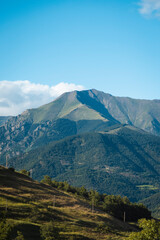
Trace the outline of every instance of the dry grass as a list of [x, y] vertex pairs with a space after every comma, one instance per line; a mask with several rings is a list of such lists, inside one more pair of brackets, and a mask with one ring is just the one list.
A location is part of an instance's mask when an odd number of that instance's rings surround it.
[[[40, 239], [39, 231], [40, 225], [50, 221], [50, 220], [54, 221], [55, 225], [60, 229], [61, 235], [67, 239], [114, 239], [121, 239], [129, 234], [127, 233], [135, 228], [97, 209], [92, 214], [90, 205], [84, 201], [77, 199], [71, 195], [58, 190], [47, 185], [41, 184], [24, 175], [14, 172], [12, 172], [0, 166], [0, 210], [6, 210], [7, 206], [7, 215], [10, 222], [15, 224], [15, 229], [20, 229], [25, 236], [25, 240], [36, 240]], [[98, 231], [98, 225], [108, 226], [109, 232]]]

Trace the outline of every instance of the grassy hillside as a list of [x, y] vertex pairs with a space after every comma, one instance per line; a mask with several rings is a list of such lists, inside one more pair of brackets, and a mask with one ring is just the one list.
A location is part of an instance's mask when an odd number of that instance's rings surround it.
[[78, 199], [74, 196], [44, 184], [41, 184], [22, 174], [13, 172], [0, 166], [0, 212], [6, 211], [7, 221], [10, 225], [14, 225], [12, 232], [12, 237], [14, 237], [17, 230], [22, 232], [26, 240], [41, 240], [39, 231], [41, 226], [52, 220], [54, 222], [54, 226], [59, 229], [60, 233], [61, 239], [109, 239], [124, 239], [125, 236], [128, 236], [128, 232], [135, 230], [133, 227], [126, 223], [124, 223], [105, 213], [97, 209], [92, 212], [91, 207], [86, 201]]
[[[46, 146], [32, 151], [21, 156], [10, 160], [10, 164], [19, 169], [24, 168], [28, 170], [32, 169], [34, 178], [40, 180], [45, 175], [47, 175], [58, 180], [68, 181], [71, 185], [80, 186], [84, 185], [86, 188], [91, 189], [93, 188], [102, 193], [113, 194], [118, 194], [129, 197], [133, 202], [150, 196], [154, 193], [158, 192], [160, 188], [160, 151], [159, 147], [160, 143], [160, 138], [149, 134], [129, 126], [128, 126], [114, 128], [108, 132], [96, 133], [90, 133], [72, 136], [57, 142], [53, 142]], [[153, 188], [141, 188], [142, 185], [153, 185]]]

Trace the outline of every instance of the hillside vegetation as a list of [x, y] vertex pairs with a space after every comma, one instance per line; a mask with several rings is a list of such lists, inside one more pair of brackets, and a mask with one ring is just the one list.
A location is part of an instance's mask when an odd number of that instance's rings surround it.
[[7, 221], [9, 224], [14, 226], [12, 230], [12, 239], [16, 236], [16, 232], [19, 231], [23, 234], [25, 240], [41, 240], [40, 231], [40, 227], [43, 226], [52, 220], [56, 229], [57, 229], [60, 235], [60, 239], [122, 239], [128, 236], [129, 232], [136, 231], [134, 227], [115, 218], [110, 215], [105, 213], [102, 211], [95, 208], [91, 211], [91, 207], [87, 201], [83, 200], [76, 196], [45, 184], [40, 183], [23, 174], [17, 173], [12, 170], [5, 169], [4, 167], [0, 167], [0, 211], [2, 217], [2, 211], [6, 211]]
[[[76, 135], [57, 142], [53, 142], [48, 145], [32, 151], [16, 158], [13, 158], [11, 163], [15, 168], [20, 169], [24, 168], [28, 170], [32, 169], [33, 178], [41, 180], [45, 174], [59, 181], [68, 181], [71, 185], [78, 186], [84, 185], [87, 189], [94, 189], [102, 193], [113, 194], [118, 194], [129, 197], [130, 200], [135, 201], [151, 196], [154, 193], [159, 192], [160, 186], [160, 164], [159, 160], [160, 152], [160, 138], [149, 134], [129, 126], [125, 126], [116, 128], [107, 132]], [[152, 185], [152, 188], [149, 187], [143, 188], [142, 185]]]
[[5, 166], [7, 161], [7, 165], [20, 170], [24, 168], [32, 172], [34, 179], [41, 180], [45, 174], [59, 181], [68, 181], [71, 185], [78, 186], [84, 185], [87, 189], [94, 189], [102, 193], [113, 194], [119, 194], [123, 197], [126, 196], [133, 201], [139, 201], [149, 197], [159, 192], [160, 184], [160, 100], [142, 100], [123, 97], [117, 97], [92, 89], [94, 90], [67, 92], [52, 102], [35, 109], [30, 109], [15, 117], [13, 117], [4, 122], [0, 129], [0, 164]]

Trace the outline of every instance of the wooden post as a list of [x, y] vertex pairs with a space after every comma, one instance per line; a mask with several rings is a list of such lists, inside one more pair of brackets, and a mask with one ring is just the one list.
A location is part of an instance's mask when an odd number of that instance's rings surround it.
[[55, 208], [55, 196], [54, 194], [53, 205]]
[[124, 212], [124, 223], [126, 220], [126, 212]]
[[8, 155], [6, 155], [6, 168], [8, 168]]
[[30, 176], [32, 179], [32, 175], [33, 169], [30, 169]]
[[5, 209], [7, 213], [8, 207], [8, 202], [6, 198], [6, 208]]
[[92, 199], [92, 214], [94, 211], [94, 199]]

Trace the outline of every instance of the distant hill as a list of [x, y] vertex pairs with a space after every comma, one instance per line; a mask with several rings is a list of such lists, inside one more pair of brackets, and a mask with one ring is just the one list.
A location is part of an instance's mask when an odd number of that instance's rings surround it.
[[[159, 159], [160, 153], [160, 138], [130, 126], [126, 125], [113, 128], [113, 129], [107, 132], [95, 133], [87, 133], [68, 137], [57, 142], [53, 142], [43, 147], [31, 151], [22, 155], [22, 156], [12, 159], [12, 163], [15, 168], [20, 169], [24, 168], [28, 170], [33, 169], [33, 177], [40, 180], [44, 174], [61, 181], [67, 180], [72, 185], [80, 186], [84, 185], [87, 189], [95, 189], [102, 193], [112, 194], [130, 197], [133, 202], [149, 196], [154, 193], [158, 192], [160, 188], [160, 163]], [[155, 186], [154, 190], [149, 188], [142, 189], [140, 185], [151, 185]]]
[[123, 237], [128, 235], [128, 231], [135, 231], [134, 227], [115, 218], [95, 208], [92, 213], [91, 207], [87, 202], [76, 197], [71, 194], [63, 192], [63, 191], [38, 182], [33, 180], [29, 177], [0, 166], [0, 213], [2, 218], [2, 211], [6, 211], [6, 215], [8, 223], [14, 225], [12, 232], [12, 238], [15, 238], [17, 230], [22, 232], [25, 240], [40, 240], [40, 226], [52, 221], [54, 225], [60, 232], [60, 239], [74, 239], [91, 240], [106, 239], [112, 237], [112, 239], [124, 239]]

